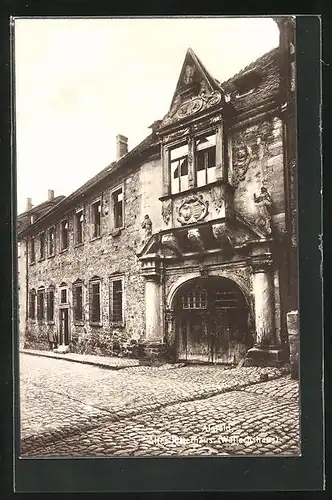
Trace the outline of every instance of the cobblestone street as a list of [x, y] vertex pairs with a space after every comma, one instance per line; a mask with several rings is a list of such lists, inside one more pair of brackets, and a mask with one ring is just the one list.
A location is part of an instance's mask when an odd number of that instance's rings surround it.
[[117, 370], [113, 370], [61, 360], [20, 354], [21, 456], [125, 456], [180, 455], [184, 456], [211, 455], [278, 454], [296, 455], [300, 454], [299, 431], [298, 384], [281, 370], [268, 368], [229, 368], [218, 366], [188, 366], [166, 365], [159, 367], [134, 366]]

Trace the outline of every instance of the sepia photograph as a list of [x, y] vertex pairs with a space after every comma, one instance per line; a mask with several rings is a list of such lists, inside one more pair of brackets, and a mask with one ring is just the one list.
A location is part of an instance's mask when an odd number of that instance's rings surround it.
[[17, 205], [16, 228], [17, 254], [17, 298], [19, 366], [19, 440], [16, 445], [20, 458], [301, 456], [300, 426], [298, 281], [296, 79], [296, 16], [264, 17], [64, 18], [13, 18], [13, 47]]

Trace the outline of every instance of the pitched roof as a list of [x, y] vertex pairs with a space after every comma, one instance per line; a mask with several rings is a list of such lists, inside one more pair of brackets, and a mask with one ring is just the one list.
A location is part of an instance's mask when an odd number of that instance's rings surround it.
[[[278, 58], [279, 56], [279, 47], [276, 47], [248, 65], [228, 80], [221, 85], [230, 97], [230, 101], [237, 112], [241, 113], [249, 110], [269, 99], [277, 98], [280, 82]], [[252, 70], [256, 70], [261, 76], [261, 81], [251, 94], [241, 96], [240, 98], [236, 98], [237, 90], [235, 83], [239, 78]]]
[[121, 168], [135, 159], [139, 161], [141, 156], [150, 148], [159, 144], [154, 132], [148, 136], [139, 144], [125, 155], [117, 162], [112, 162], [72, 193], [68, 196], [63, 198], [59, 203], [46, 212], [32, 225], [21, 230], [19, 233], [22, 236], [34, 231], [38, 227], [43, 224], [43, 222], [51, 216], [55, 215], [64, 210], [69, 209], [73, 205], [91, 190], [96, 189], [101, 182], [105, 182], [109, 177], [119, 172]]
[[47, 200], [33, 207], [29, 210], [18, 214], [17, 219], [17, 229], [19, 234], [32, 224], [30, 222], [30, 216], [36, 216], [39, 218], [47, 212], [52, 209], [66, 197], [62, 195], [56, 197], [51, 200]]
[[[279, 47], [276, 47], [248, 65], [228, 80], [222, 83], [212, 77], [203, 64], [192, 50], [188, 49], [186, 56], [191, 58], [209, 81], [210, 85], [228, 94], [235, 110], [239, 113], [249, 111], [268, 99], [273, 99], [277, 97], [279, 89], [279, 74], [278, 63]], [[118, 161], [111, 163], [80, 187], [68, 196], [64, 198], [40, 217], [33, 225], [21, 230], [20, 233], [26, 233], [42, 224], [50, 215], [55, 215], [66, 208], [68, 209], [83, 196], [89, 191], [95, 188], [109, 177], [117, 172], [123, 167], [135, 159], [139, 159], [147, 150], [159, 144], [159, 140], [155, 133], [161, 120], [157, 120], [154, 125], [152, 133], [143, 140], [140, 144], [130, 151]], [[237, 89], [235, 83], [238, 78], [251, 70], [257, 70], [261, 75], [261, 80], [255, 91], [249, 94], [236, 99]], [[185, 60], [179, 77], [184, 71], [186, 59]], [[176, 89], [173, 98], [176, 94]]]

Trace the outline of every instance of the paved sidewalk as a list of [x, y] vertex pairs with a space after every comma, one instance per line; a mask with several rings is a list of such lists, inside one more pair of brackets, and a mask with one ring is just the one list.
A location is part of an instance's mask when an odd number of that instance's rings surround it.
[[52, 351], [48, 351], [27, 349], [21, 349], [20, 353], [49, 358], [64, 360], [70, 361], [83, 364], [99, 366], [99, 367], [109, 369], [116, 369], [114, 370], [125, 368], [139, 366], [140, 364], [138, 360], [136, 359], [123, 358], [114, 356], [113, 357], [93, 355], [85, 354], [69, 353], [57, 353]]

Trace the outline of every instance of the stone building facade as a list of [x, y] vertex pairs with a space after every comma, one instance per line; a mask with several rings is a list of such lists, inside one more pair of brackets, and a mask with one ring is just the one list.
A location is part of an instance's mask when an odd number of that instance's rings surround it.
[[27, 314], [27, 302], [28, 298], [27, 293], [27, 286], [28, 268], [26, 259], [25, 242], [21, 237], [22, 232], [63, 199], [66, 197], [62, 196], [55, 196], [54, 191], [50, 189], [48, 192], [47, 200], [35, 206], [33, 206], [31, 198], [27, 198], [26, 207], [25, 211], [18, 215], [17, 220], [17, 232], [18, 236], [17, 241], [17, 262], [18, 284], [17, 296], [18, 300], [19, 336], [19, 342], [20, 346], [24, 346], [24, 342]]
[[126, 137], [117, 136], [117, 160], [23, 231], [20, 236], [24, 240], [27, 257], [26, 292], [29, 298], [29, 312], [26, 324], [26, 346], [44, 347], [55, 340], [59, 349], [110, 354], [130, 351], [139, 356], [165, 356], [175, 361], [224, 363], [279, 364], [288, 358], [287, 313], [297, 308], [296, 246], [295, 111], [294, 56], [294, 19], [279, 18], [280, 45], [222, 84], [211, 75], [190, 48], [187, 52], [170, 107], [165, 117], [151, 125], [152, 133], [138, 146], [128, 153]]

